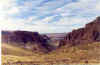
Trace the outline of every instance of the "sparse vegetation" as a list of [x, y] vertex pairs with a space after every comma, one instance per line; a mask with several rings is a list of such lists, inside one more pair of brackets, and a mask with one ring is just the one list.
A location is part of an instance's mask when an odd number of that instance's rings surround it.
[[17, 61], [24, 62], [32, 62], [39, 61], [41, 63], [52, 63], [50, 62], [59, 63], [87, 63], [85, 62], [92, 63], [100, 63], [100, 42], [97, 42], [93, 43], [83, 44], [79, 45], [70, 47], [64, 46], [61, 48], [51, 52], [47, 54], [33, 53], [31, 51], [27, 51], [27, 50], [17, 47], [15, 47], [11, 45], [6, 44], [2, 44], [2, 61], [3, 63], [12, 62], [19, 62]]

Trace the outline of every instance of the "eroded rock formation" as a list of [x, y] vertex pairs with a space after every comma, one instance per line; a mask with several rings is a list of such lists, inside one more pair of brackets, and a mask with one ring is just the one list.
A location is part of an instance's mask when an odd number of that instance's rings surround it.
[[[2, 43], [15, 44], [17, 44], [21, 46], [24, 46], [24, 48], [32, 48], [33, 50], [41, 50], [47, 52], [51, 51], [53, 49], [51, 45], [50, 45], [48, 41], [50, 39], [45, 35], [41, 35], [37, 32], [21, 31], [2, 31]], [[33, 48], [34, 46], [34, 49]]]
[[68, 44], [75, 45], [85, 43], [98, 42], [100, 42], [100, 17], [97, 17], [96, 20], [93, 21], [87, 24], [86, 25], [84, 28], [79, 28], [81, 29], [74, 30], [66, 35], [64, 39], [60, 41], [60, 45], [58, 46], [62, 46]]

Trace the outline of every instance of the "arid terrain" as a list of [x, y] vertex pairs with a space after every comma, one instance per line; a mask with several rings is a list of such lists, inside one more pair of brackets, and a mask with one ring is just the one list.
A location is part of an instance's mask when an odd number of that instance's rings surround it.
[[17, 31], [3, 31], [2, 34], [2, 63], [10, 63], [27, 62], [34, 63], [47, 64], [45, 63], [50, 64], [55, 63], [62, 64], [79, 63], [100, 63], [100, 17], [97, 17], [96, 20], [93, 21], [87, 24], [86, 25], [84, 28], [81, 28], [65, 34], [66, 33], [56, 34], [58, 33], [52, 34], [41, 34], [37, 32]]
[[11, 45], [5, 44], [2, 45], [2, 55], [3, 53], [2, 57], [2, 61], [3, 63], [12, 62], [10, 63], [17, 62], [39, 62], [44, 63], [42, 62], [47, 63], [51, 62], [58, 63], [87, 63], [85, 62], [94, 63], [100, 63], [100, 43], [94, 42], [96, 43], [91, 44], [87, 44], [81, 45], [76, 46], [67, 48], [65, 46], [60, 49], [58, 49], [54, 51], [47, 54], [40, 53], [36, 54], [38, 53], [33, 53], [30, 51], [17, 47]]

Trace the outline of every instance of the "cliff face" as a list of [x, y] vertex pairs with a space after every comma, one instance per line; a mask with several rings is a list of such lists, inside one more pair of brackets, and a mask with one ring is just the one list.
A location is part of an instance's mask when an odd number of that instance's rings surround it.
[[59, 46], [65, 45], [68, 44], [75, 45], [83, 43], [87, 43], [96, 42], [100, 42], [100, 17], [97, 17], [96, 20], [93, 21], [87, 24], [86, 25], [84, 28], [79, 28], [81, 29], [74, 30], [66, 35], [64, 39], [60, 41], [60, 45]]
[[24, 46], [24, 48], [30, 48], [34, 47], [33, 50], [35, 49], [36, 50], [42, 50], [46, 52], [51, 51], [52, 50], [52, 46], [50, 46], [48, 42], [49, 38], [45, 35], [41, 35], [37, 32], [21, 31], [2, 31], [2, 43], [15, 44], [17, 44], [21, 46]]
[[24, 43], [33, 42], [42, 43], [46, 43], [46, 39], [43, 39], [45, 38], [38, 33], [39, 32], [35, 32], [21, 31], [10, 31], [12, 32], [8, 31], [3, 31], [2, 34], [2, 42], [10, 43], [14, 42], [15, 43]]

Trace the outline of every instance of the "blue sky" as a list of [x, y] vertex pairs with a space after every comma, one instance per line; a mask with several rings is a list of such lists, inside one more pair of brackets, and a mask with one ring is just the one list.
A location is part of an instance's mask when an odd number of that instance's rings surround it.
[[77, 29], [86, 26], [84, 25], [90, 22], [96, 18], [98, 16], [100, 16], [100, 0], [0, 0], [0, 28], [4, 30], [22, 30], [33, 31], [37, 31], [41, 33], [58, 33], [69, 32], [73, 30], [73, 29]]

